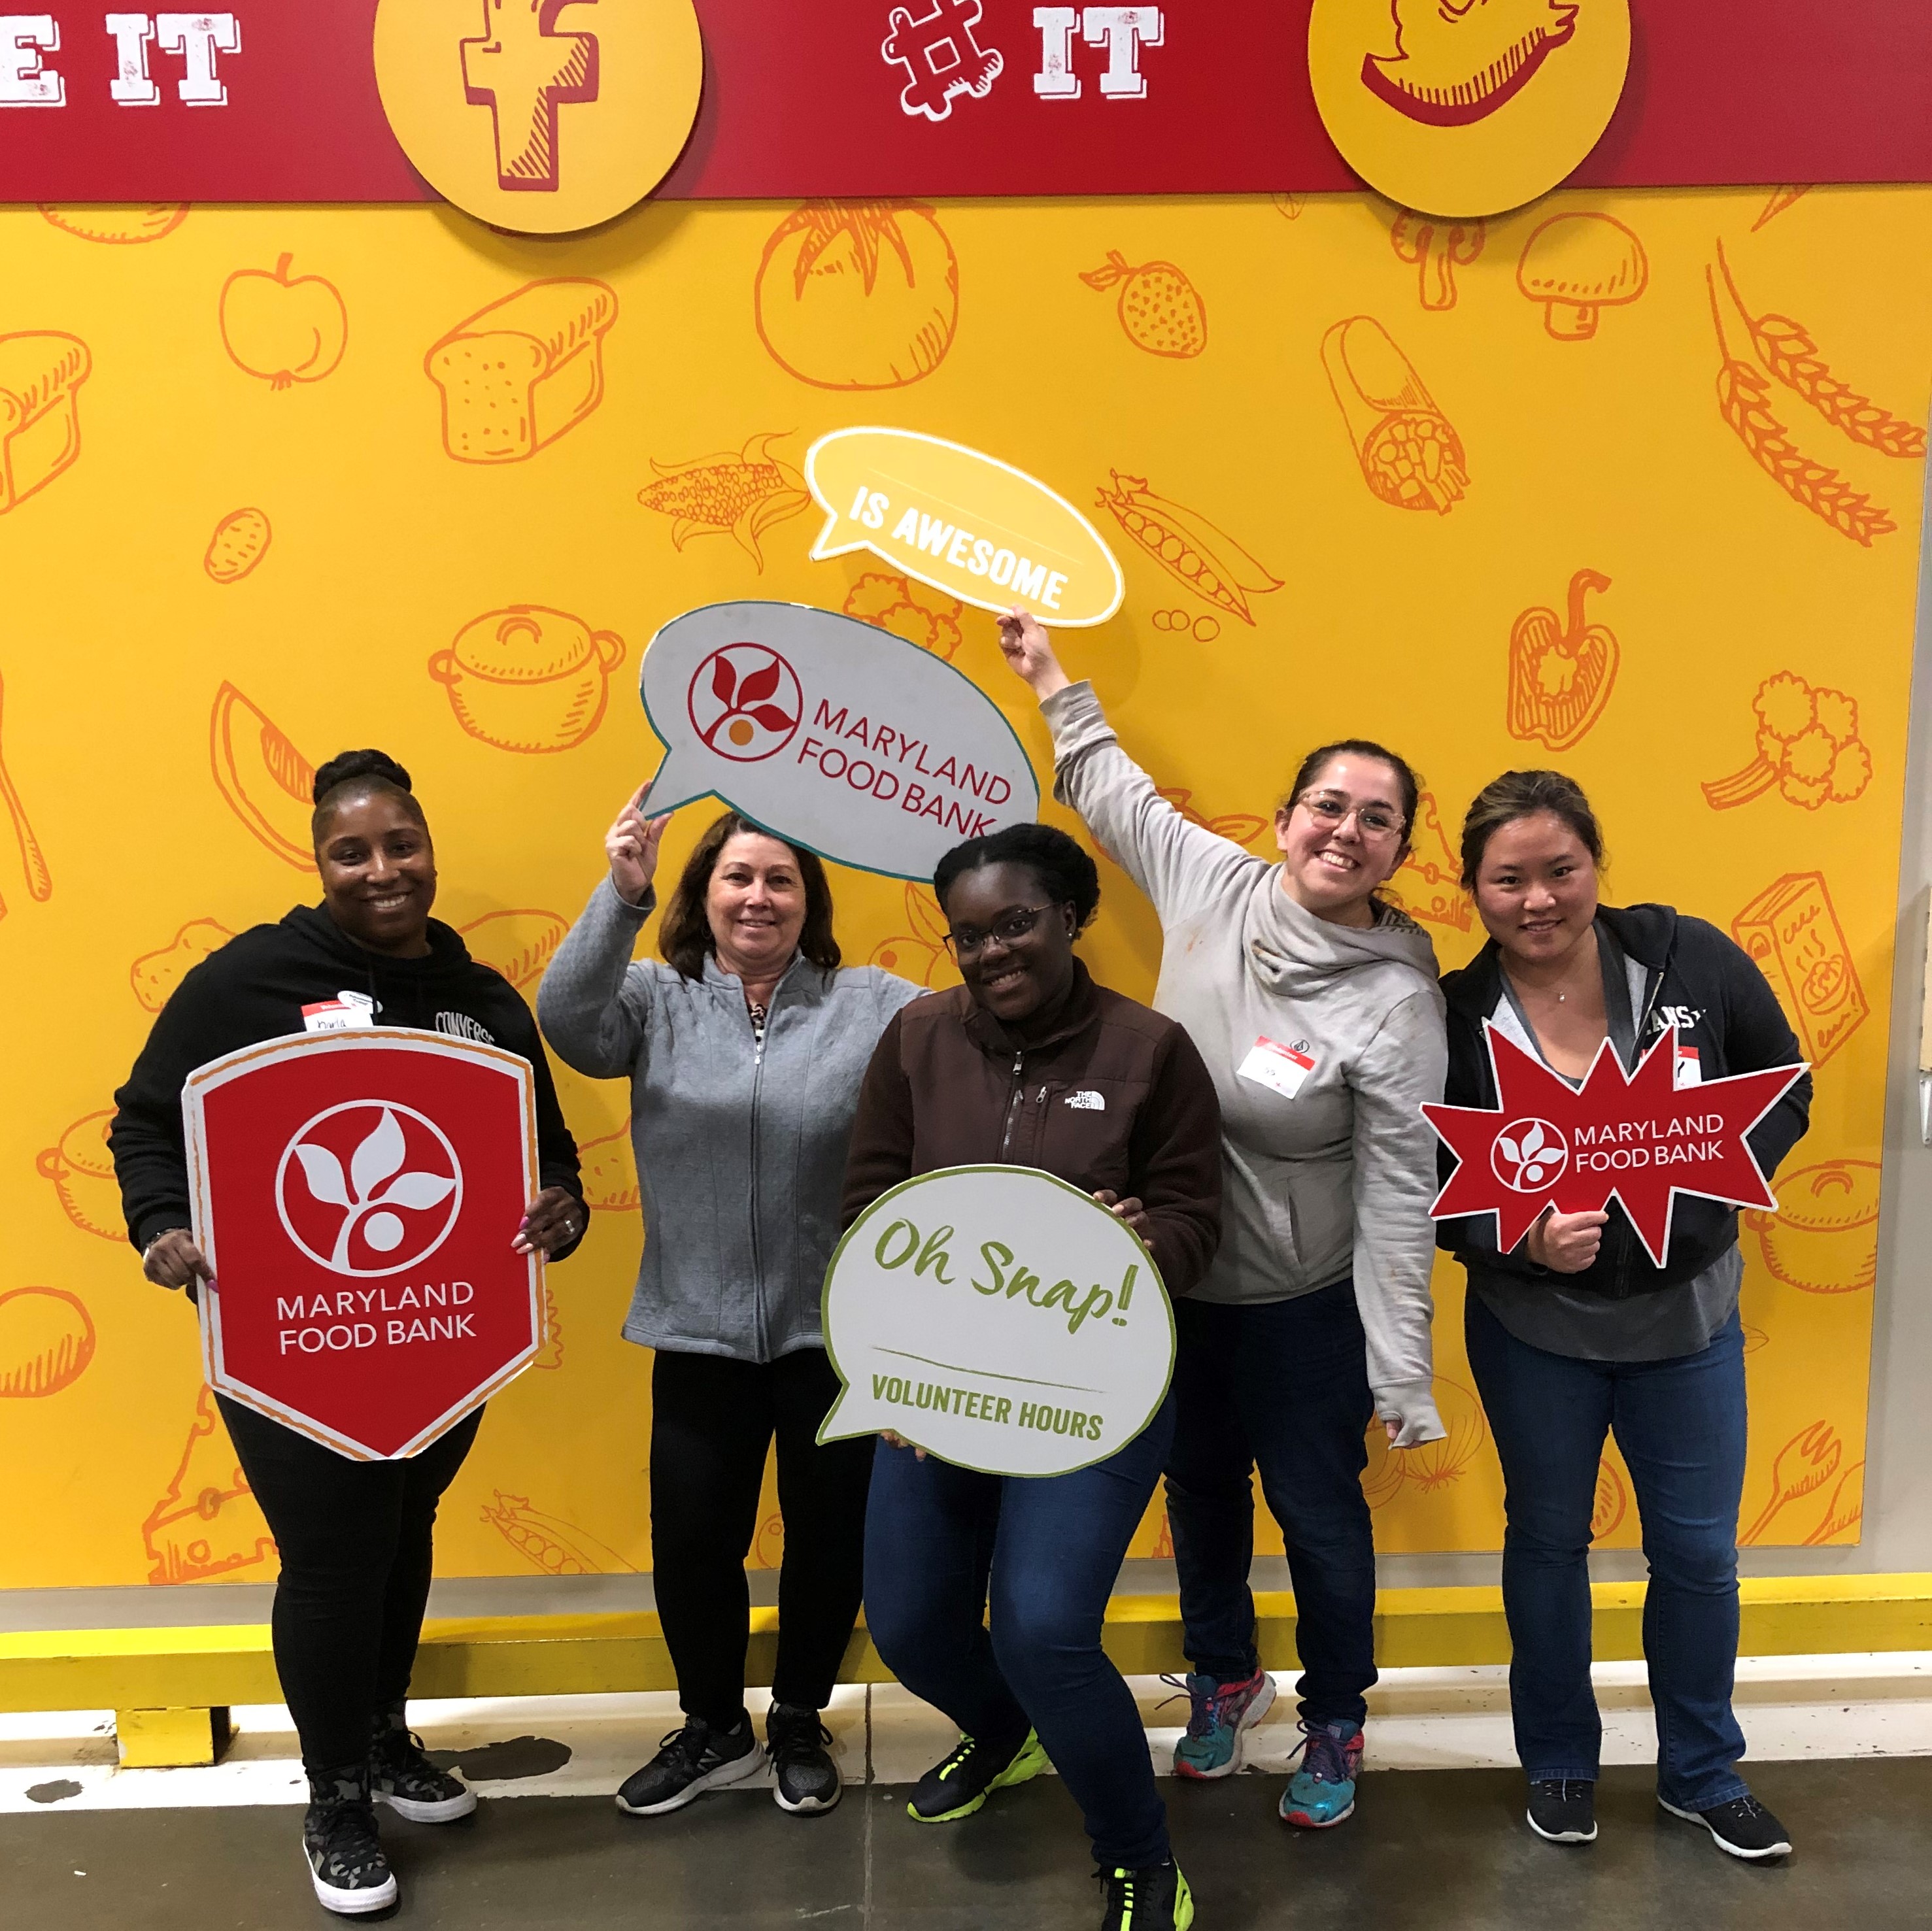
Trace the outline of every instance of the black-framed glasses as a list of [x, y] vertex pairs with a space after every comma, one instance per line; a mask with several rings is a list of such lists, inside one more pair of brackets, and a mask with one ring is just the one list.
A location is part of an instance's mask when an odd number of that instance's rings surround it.
[[1012, 946], [1027, 937], [1034, 928], [1040, 916], [1054, 908], [1050, 904], [1016, 910], [1003, 916], [986, 929], [968, 926], [950, 929], [945, 934], [945, 941], [956, 960], [976, 955], [989, 940], [996, 939], [1004, 945]]
[[1400, 834], [1405, 827], [1402, 817], [1376, 804], [1352, 805], [1337, 796], [1306, 795], [1298, 801], [1325, 829], [1339, 830], [1352, 814], [1355, 817], [1360, 832], [1365, 837], [1384, 840]]

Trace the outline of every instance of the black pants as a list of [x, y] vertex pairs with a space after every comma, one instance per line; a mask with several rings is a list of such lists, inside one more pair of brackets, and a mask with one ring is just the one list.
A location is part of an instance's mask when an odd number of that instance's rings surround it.
[[650, 1471], [655, 1597], [686, 1713], [721, 1727], [732, 1727], [743, 1712], [750, 1600], [744, 1564], [754, 1535], [766, 1453], [776, 1433], [779, 1499], [786, 1533], [779, 1585], [779, 1645], [772, 1690], [774, 1701], [815, 1709], [827, 1704], [862, 1597], [864, 1524], [874, 1438], [868, 1435], [818, 1446], [814, 1436], [839, 1389], [824, 1350], [807, 1348], [765, 1364], [662, 1350], [655, 1357]]
[[465, 1459], [480, 1425], [482, 1411], [467, 1417], [416, 1457], [398, 1461], [355, 1462], [223, 1396], [216, 1398], [238, 1456], [278, 1545], [281, 1566], [272, 1615], [274, 1649], [279, 1679], [301, 1742], [304, 1767], [316, 1774], [363, 1762], [369, 1754], [373, 1718], [406, 1698], [431, 1583], [433, 1528], [438, 1501]]

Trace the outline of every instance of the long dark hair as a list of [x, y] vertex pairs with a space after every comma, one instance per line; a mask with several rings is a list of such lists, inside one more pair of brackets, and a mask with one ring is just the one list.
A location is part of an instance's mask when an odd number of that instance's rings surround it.
[[706, 909], [709, 886], [724, 845], [740, 832], [772, 838], [792, 853], [806, 892], [806, 913], [800, 942], [800, 951], [812, 964], [829, 971], [838, 967], [842, 954], [833, 934], [833, 901], [824, 864], [815, 854], [785, 841], [734, 811], [726, 811], [712, 823], [695, 845], [663, 913], [659, 928], [659, 948], [665, 960], [688, 979], [703, 977], [704, 958], [716, 949]]
[[1566, 775], [1551, 769], [1510, 771], [1499, 775], [1476, 795], [1466, 814], [1460, 839], [1461, 885], [1472, 894], [1487, 844], [1498, 830], [1521, 819], [1546, 814], [1554, 816], [1576, 835], [1600, 871], [1605, 864], [1606, 849], [1598, 822], [1582, 787]]

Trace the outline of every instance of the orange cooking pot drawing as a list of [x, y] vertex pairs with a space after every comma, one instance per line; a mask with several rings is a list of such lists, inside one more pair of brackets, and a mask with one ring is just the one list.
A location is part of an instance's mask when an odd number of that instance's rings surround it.
[[1779, 1205], [1776, 1215], [1756, 1210], [1745, 1215], [1746, 1225], [1759, 1237], [1768, 1271], [1780, 1282], [1810, 1294], [1840, 1294], [1871, 1288], [1876, 1275], [1881, 1168], [1875, 1162], [1836, 1160], [1807, 1168], [1780, 1179], [1776, 1188]]
[[53, 1183], [62, 1210], [77, 1228], [117, 1243], [126, 1238], [126, 1222], [106, 1137], [116, 1116], [111, 1109], [88, 1114], [68, 1127], [56, 1147], [43, 1149], [35, 1162], [40, 1174]]
[[614, 632], [592, 630], [584, 621], [566, 612], [538, 606], [515, 605], [484, 613], [463, 628], [450, 647], [433, 653], [428, 666], [431, 679], [444, 685], [458, 722], [467, 733], [500, 749], [525, 754], [555, 752], [574, 748], [597, 730], [606, 710], [608, 676], [624, 661], [625, 640]]

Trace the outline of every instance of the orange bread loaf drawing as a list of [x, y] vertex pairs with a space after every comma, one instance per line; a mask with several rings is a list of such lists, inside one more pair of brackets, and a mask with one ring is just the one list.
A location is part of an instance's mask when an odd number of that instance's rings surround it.
[[617, 297], [612, 288], [594, 279], [567, 277], [534, 282], [470, 316], [436, 343], [425, 357], [424, 370], [442, 392], [443, 446], [452, 459], [476, 463], [504, 463], [526, 460], [593, 412], [604, 393], [602, 340], [617, 316]]
[[73, 464], [80, 450], [76, 392], [91, 371], [91, 357], [86, 345], [74, 336], [52, 331], [30, 331], [0, 336], [0, 514], [8, 511]]

